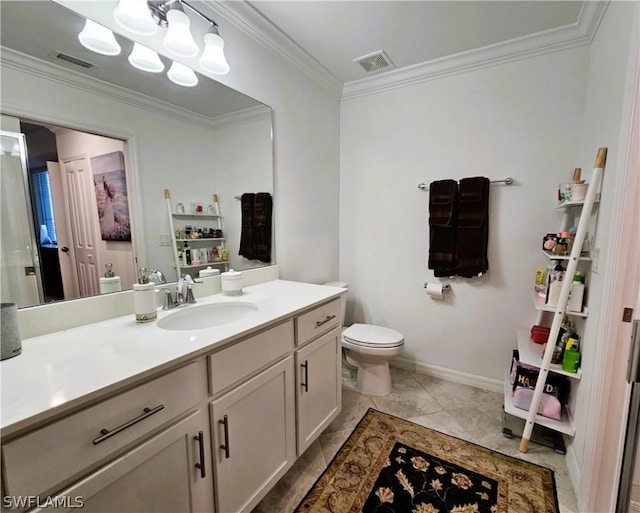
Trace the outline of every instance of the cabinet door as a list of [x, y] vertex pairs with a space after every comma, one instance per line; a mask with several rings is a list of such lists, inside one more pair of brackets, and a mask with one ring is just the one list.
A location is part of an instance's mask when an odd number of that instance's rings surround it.
[[[127, 513], [160, 512], [172, 513], [179, 512], [212, 512], [214, 507], [212, 478], [207, 416], [205, 410], [197, 410], [185, 418], [58, 494], [56, 503], [68, 506], [67, 512], [77, 510], [82, 503], [82, 512]], [[39, 505], [47, 506], [42, 499]]]
[[298, 455], [302, 454], [339, 413], [341, 409], [341, 357], [340, 328], [331, 331], [296, 352], [296, 389], [298, 410], [297, 415], [297, 443]]
[[222, 513], [249, 512], [291, 466], [295, 460], [295, 415], [293, 389], [293, 357], [289, 356], [235, 389], [211, 403], [211, 416], [217, 508]]

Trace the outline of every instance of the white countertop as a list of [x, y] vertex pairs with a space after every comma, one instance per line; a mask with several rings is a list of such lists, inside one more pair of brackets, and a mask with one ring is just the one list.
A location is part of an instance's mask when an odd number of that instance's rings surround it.
[[[190, 331], [175, 331], [158, 328], [157, 321], [146, 323], [136, 323], [133, 314], [24, 340], [22, 355], [0, 362], [2, 391], [0, 427], [4, 436], [76, 408], [84, 402], [101, 396], [159, 371], [208, 352], [225, 343], [244, 336], [346, 292], [340, 288], [279, 280], [246, 287], [242, 296], [225, 296], [218, 294], [199, 299], [196, 306], [221, 301], [251, 302], [258, 305], [258, 310], [239, 320], [215, 327]], [[158, 320], [190, 305], [168, 311], [158, 310]]]

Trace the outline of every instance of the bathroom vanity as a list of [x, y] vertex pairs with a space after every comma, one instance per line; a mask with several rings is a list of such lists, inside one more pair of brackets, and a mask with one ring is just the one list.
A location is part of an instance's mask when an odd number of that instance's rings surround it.
[[[23, 355], [2, 362], [2, 509], [21, 503], [20, 511], [57, 504], [63, 512], [82, 507], [83, 511], [206, 511], [224, 513], [249, 512], [341, 411], [340, 334], [342, 289], [277, 280], [245, 288], [245, 294], [235, 299], [216, 294], [178, 311], [159, 312], [158, 323], [135, 324], [133, 314], [23, 341]], [[199, 329], [176, 328], [167, 318], [192, 308], [219, 308], [235, 301], [256, 306], [237, 320]]]

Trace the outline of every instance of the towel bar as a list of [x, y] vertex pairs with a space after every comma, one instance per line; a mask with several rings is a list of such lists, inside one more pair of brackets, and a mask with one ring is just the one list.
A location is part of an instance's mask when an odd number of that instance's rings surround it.
[[[503, 183], [508, 186], [513, 184], [515, 180], [511, 177], [507, 177], [507, 178], [499, 180], [494, 180], [489, 182], [492, 183]], [[420, 190], [424, 191], [429, 190], [429, 185], [428, 185], [423, 182], [422, 182], [417, 185], [417, 186]]]

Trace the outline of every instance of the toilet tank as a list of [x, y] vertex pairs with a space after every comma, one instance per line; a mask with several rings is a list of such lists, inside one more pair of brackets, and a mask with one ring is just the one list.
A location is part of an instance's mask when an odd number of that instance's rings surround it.
[[[341, 316], [340, 325], [345, 326], [345, 319], [347, 303], [347, 293], [340, 295], [341, 305]], [[349, 287], [347, 282], [335, 281], [324, 283], [324, 285], [329, 286], [346, 289], [348, 290]]]

